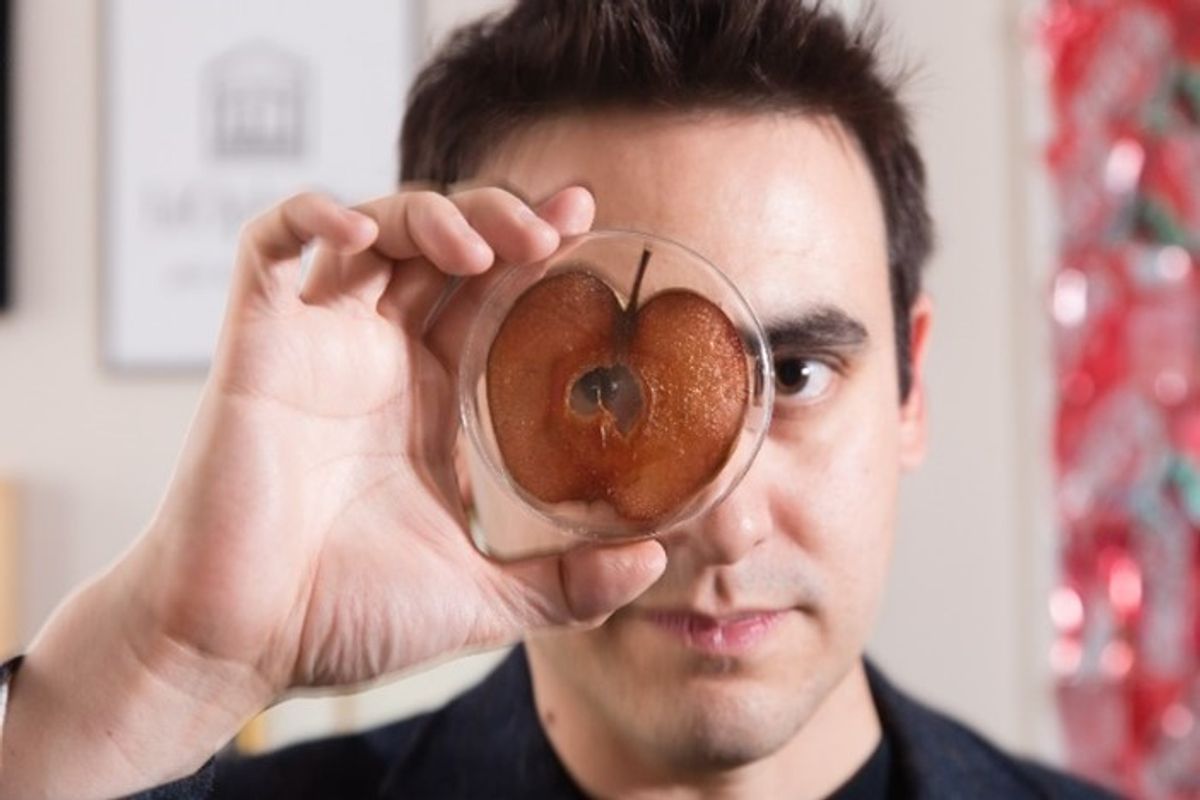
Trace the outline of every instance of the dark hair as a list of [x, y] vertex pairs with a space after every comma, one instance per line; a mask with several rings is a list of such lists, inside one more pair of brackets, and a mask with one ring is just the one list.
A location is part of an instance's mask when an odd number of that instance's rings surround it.
[[619, 106], [663, 111], [720, 108], [770, 111], [791, 109], [835, 119], [856, 139], [876, 181], [887, 230], [890, 287], [896, 337], [900, 395], [907, 398], [912, 383], [909, 313], [920, 289], [921, 271], [932, 247], [931, 223], [926, 205], [924, 168], [905, 109], [898, 97], [899, 75], [885, 75], [879, 57], [880, 28], [867, 17], [853, 29], [815, 0], [519, 0], [512, 9], [458, 29], [419, 75], [410, 93], [401, 136], [401, 180], [429, 181], [443, 188], [473, 175], [493, 147], [521, 125], [557, 112]]

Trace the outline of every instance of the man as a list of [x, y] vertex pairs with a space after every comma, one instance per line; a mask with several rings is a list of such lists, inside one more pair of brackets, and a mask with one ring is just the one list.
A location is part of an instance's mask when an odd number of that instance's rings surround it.
[[[798, 0], [605, 0], [589, 3], [525, 0], [504, 16], [461, 30], [420, 76], [412, 95], [403, 133], [403, 177], [442, 191], [408, 189], [350, 210], [313, 194], [290, 199], [246, 227], [214, 367], [174, 479], [154, 520], [123, 560], [64, 603], [32, 645], [12, 682], [0, 768], [0, 797], [104, 797], [168, 783], [146, 796], [211, 797], [1097, 797], [1101, 792], [1000, 753], [969, 731], [905, 699], [862, 659], [889, 562], [899, 472], [920, 462], [924, 444], [923, 366], [932, 315], [918, 278], [930, 244], [922, 164], [893, 84], [882, 76], [869, 35], [847, 32], [837, 17]], [[769, 329], [778, 387], [772, 427], [750, 472], [727, 499], [700, 520], [651, 540], [506, 565], [486, 561], [469, 544], [454, 459], [453, 371], [486, 277], [553, 252], [561, 238], [594, 226], [642, 229], [682, 241], [726, 269]], [[208, 761], [250, 716], [293, 688], [355, 684], [454, 653], [522, 639], [526, 641], [487, 682], [437, 712], [381, 729], [240, 762]], [[450, 276], [472, 276], [453, 306], [436, 315]], [[299, 287], [300, 250], [315, 239], [319, 252]]]

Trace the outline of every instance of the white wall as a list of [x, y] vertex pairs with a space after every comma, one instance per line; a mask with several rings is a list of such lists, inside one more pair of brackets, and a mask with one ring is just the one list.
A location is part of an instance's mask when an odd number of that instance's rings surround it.
[[1054, 554], [1047, 523], [1045, 420], [1037, 401], [1047, 380], [1041, 295], [1031, 258], [1027, 181], [1037, 169], [1026, 118], [1038, 97], [1023, 71], [1028, 17], [1016, 2], [945, 3], [938, 0], [881, 0], [880, 8], [891, 22], [898, 53], [919, 66], [908, 90], [927, 163], [938, 244], [926, 283], [937, 307], [928, 369], [931, 433], [929, 460], [904, 486], [896, 562], [888, 600], [875, 639], [874, 652], [911, 690], [950, 709], [1011, 746], [1053, 755], [1053, 718], [1046, 663], [1048, 629], [1044, 609]]
[[[906, 486], [896, 567], [873, 651], [899, 682], [972, 722], [1007, 745], [1050, 753], [1042, 600], [1051, 564], [1037, 438], [1044, 433], [1034, 399], [1040, 384], [1039, 300], [1028, 253], [1025, 191], [1016, 177], [1026, 173], [1014, 3], [995, 0], [949, 3], [932, 0], [882, 0], [905, 51], [926, 63], [911, 91], [930, 168], [940, 247], [929, 277], [938, 312], [929, 371], [933, 435], [929, 463]], [[17, 61], [15, 241], [16, 309], [0, 319], [0, 473], [20, 483], [23, 495], [21, 618], [26, 641], [66, 591], [121, 552], [149, 516], [162, 489], [200, 388], [200, 377], [114, 377], [103, 372], [98, 359], [98, 12], [95, 0], [22, 0], [17, 5]], [[360, 724], [435, 703], [488, 667], [485, 656], [439, 668], [349, 703], [305, 701], [273, 711], [269, 735], [276, 741], [346, 723]], [[425, 24], [432, 40], [459, 20], [496, 4], [494, 0], [427, 1]]]

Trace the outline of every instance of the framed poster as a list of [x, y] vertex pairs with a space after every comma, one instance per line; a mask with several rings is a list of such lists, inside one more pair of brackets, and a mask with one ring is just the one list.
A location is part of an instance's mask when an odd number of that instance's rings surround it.
[[256, 213], [301, 190], [321, 190], [350, 203], [392, 190], [398, 173], [396, 145], [405, 94], [416, 65], [420, 25], [417, 3], [380, 0], [335, 3], [305, 0], [105, 0], [105, 72], [102, 99], [105, 135], [101, 207], [104, 263], [102, 325], [103, 361], [119, 370], [203, 369], [207, 365], [220, 326], [239, 230]]

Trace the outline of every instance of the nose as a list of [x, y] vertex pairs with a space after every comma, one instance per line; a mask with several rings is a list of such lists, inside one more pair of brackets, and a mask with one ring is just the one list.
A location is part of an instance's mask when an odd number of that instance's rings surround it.
[[756, 489], [753, 484], [744, 481], [720, 503], [678, 533], [671, 543], [691, 550], [697, 559], [713, 566], [734, 564], [742, 559], [754, 548], [763, 542], [771, 529], [769, 504], [764, 493]]

